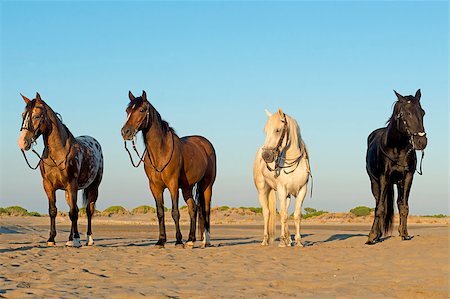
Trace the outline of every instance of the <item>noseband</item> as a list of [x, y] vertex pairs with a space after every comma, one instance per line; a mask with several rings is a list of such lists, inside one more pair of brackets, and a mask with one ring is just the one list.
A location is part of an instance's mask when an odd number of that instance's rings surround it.
[[[288, 159], [282, 157], [282, 144], [286, 135], [286, 146], [289, 142], [288, 125], [287, 119], [285, 114], [283, 114], [284, 121], [282, 118], [283, 126], [283, 130], [277, 144], [275, 148], [269, 149], [263, 148], [263, 152], [270, 152], [271, 155], [274, 156], [275, 166], [273, 169], [269, 165], [270, 162], [265, 161], [267, 169], [272, 172], [275, 172], [275, 177], [278, 177], [282, 168], [285, 174], [289, 174], [296, 170], [303, 155], [303, 151], [297, 158], [292, 161], [288, 161]], [[286, 171], [285, 169], [293, 166], [295, 165], [294, 169], [290, 171]]]
[[[414, 137], [418, 136], [421, 137], [425, 137], [427, 133], [423, 132], [419, 132], [411, 133], [408, 124], [404, 118], [403, 115], [403, 111], [400, 107], [400, 112], [396, 115], [395, 119], [397, 122], [397, 130], [398, 128], [398, 121], [401, 120], [403, 124], [410, 143], [412, 147], [408, 149], [405, 158], [408, 157], [409, 154], [415, 150], [415, 148]], [[402, 165], [399, 160], [392, 157], [384, 150], [381, 143], [380, 143], [379, 147], [382, 153], [390, 160], [397, 165], [403, 167], [408, 171], [410, 166], [406, 165]], [[424, 174], [423, 173], [422, 168], [422, 163], [424, 156], [424, 150], [421, 150], [421, 157], [419, 169], [415, 171], [420, 175]]]
[[[67, 158], [70, 152], [70, 149], [67, 153], [65, 157], [62, 161], [58, 163], [49, 155], [47, 156], [53, 161], [54, 165], [47, 164], [42, 157], [42, 153], [40, 156], [31, 146], [31, 150], [39, 159], [39, 161], [35, 167], [31, 166], [23, 149], [21, 149], [22, 154], [27, 164], [30, 169], [35, 170], [39, 167], [41, 160], [45, 164], [50, 167], [58, 167], [67, 161]], [[29, 119], [27, 126], [24, 126], [25, 124], [26, 117], [24, 117], [20, 131], [26, 130], [32, 132], [33, 136], [31, 140], [31, 144], [37, 144], [36, 140], [37, 130], [32, 127], [32, 115]], [[48, 119], [45, 107], [36, 107], [43, 110], [44, 112], [41, 117], [39, 123], [37, 127], [39, 128], [44, 119], [46, 120]], [[63, 124], [61, 114], [55, 112], [55, 114]], [[26, 116], [30, 114], [30, 112], [27, 112]], [[66, 169], [64, 167], [62, 170]]]
[[133, 159], [131, 153], [127, 147], [127, 143], [125, 139], [124, 144], [124, 146], [129, 156], [132, 166], [136, 168], [139, 167], [142, 162], [144, 162], [144, 157], [147, 152], [147, 154], [151, 165], [154, 169], [154, 170], [160, 173], [165, 169], [171, 160], [173, 155], [175, 145], [174, 144], [174, 138], [173, 133], [171, 130], [172, 142], [172, 151], [168, 161], [166, 162], [162, 168], [158, 169], [153, 163], [149, 154], [148, 153], [149, 152], [147, 146], [146, 142], [144, 142], [145, 146], [145, 149], [142, 155], [140, 155], [135, 145], [135, 143], [134, 139], [139, 129], [144, 121], [145, 119], [146, 121], [146, 128], [148, 128], [149, 122], [150, 120], [149, 109], [147, 106], [146, 118], [143, 119], [136, 128], [137, 128], [133, 134], [132, 147], [139, 159], [139, 162], [136, 164]]
[[413, 146], [413, 150], [415, 146], [414, 140], [414, 137], [418, 137], [417, 136], [421, 137], [425, 137], [427, 133], [423, 132], [419, 132], [411, 133], [408, 124], [404, 118], [403, 115], [403, 111], [401, 108], [400, 111], [396, 116], [395, 119], [397, 120], [397, 124], [399, 120], [401, 120], [404, 126], [406, 133], [409, 138], [409, 142]]

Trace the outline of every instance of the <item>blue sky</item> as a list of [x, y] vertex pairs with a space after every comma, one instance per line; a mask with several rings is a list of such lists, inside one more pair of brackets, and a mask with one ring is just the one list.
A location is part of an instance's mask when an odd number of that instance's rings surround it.
[[[1, 6], [1, 165], [0, 206], [18, 205], [41, 212], [47, 212], [47, 202], [39, 172], [28, 169], [17, 146], [23, 103], [19, 92], [33, 98], [37, 90], [46, 102], [59, 113], [74, 135], [92, 135], [101, 142], [105, 157], [105, 174], [98, 201], [100, 210], [112, 205], [121, 205], [130, 208], [143, 204], [154, 204], [143, 169], [131, 168], [119, 130], [124, 123], [128, 89], [138, 94], [145, 89], [153, 105], [180, 135], [202, 134], [213, 142], [218, 155], [218, 174], [213, 196], [213, 205], [259, 206], [252, 178], [252, 164], [257, 149], [264, 141], [265, 108], [274, 111], [279, 107], [297, 120], [310, 151], [314, 183], [313, 199], [308, 197], [303, 205], [331, 211], [346, 211], [358, 205], [374, 206], [365, 166], [366, 137], [371, 131], [384, 125], [391, 113], [395, 96], [392, 90], [408, 95], [422, 88], [422, 106], [426, 110], [425, 125], [429, 140], [423, 164], [424, 176], [416, 175], [410, 198], [410, 212], [417, 214], [448, 213], [448, 114], [448, 2], [303, 2], [119, 2], [18, 2], [2, 1]], [[58, 209], [68, 209], [62, 192], [58, 192]], [[38, 147], [42, 151], [42, 138]]]

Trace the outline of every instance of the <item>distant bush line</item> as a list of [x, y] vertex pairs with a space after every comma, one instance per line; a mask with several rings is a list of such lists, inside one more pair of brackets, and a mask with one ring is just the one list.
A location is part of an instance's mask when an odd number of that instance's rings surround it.
[[[142, 205], [135, 208], [130, 211], [121, 206], [111, 206], [102, 211], [96, 210], [94, 215], [100, 216], [123, 215], [134, 215], [156, 213], [156, 209], [154, 207], [147, 205]], [[240, 215], [262, 214], [262, 207], [245, 207], [243, 206], [238, 208], [226, 206], [219, 206], [212, 208], [212, 211], [219, 211], [227, 214], [232, 213], [236, 213]], [[28, 212], [26, 209], [19, 206], [12, 206], [5, 208], [0, 208], [0, 216], [30, 216], [37, 217], [46, 216], [36, 212]], [[308, 207], [307, 206], [302, 214], [302, 218], [305, 219], [316, 217], [330, 212]], [[359, 206], [350, 210], [350, 213], [358, 217], [370, 215], [376, 209], [363, 206]], [[434, 215], [425, 215], [422, 217], [441, 218], [445, 218], [448, 216], [443, 214], [436, 214]], [[86, 216], [86, 208], [79, 208], [79, 216]], [[67, 216], [68, 212], [58, 212], [58, 215], [63, 216]], [[179, 210], [186, 210], [189, 208], [185, 205], [182, 205]], [[172, 210], [164, 207], [164, 211], [167, 212]], [[293, 214], [290, 215], [292, 218]]]

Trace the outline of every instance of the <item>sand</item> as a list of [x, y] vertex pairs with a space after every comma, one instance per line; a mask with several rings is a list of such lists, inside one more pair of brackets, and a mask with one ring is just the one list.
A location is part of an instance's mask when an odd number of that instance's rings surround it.
[[[337, 221], [308, 220], [303, 223], [302, 234], [305, 248], [260, 247], [262, 231], [261, 221], [245, 221], [241, 223], [225, 224], [222, 218], [212, 228], [212, 248], [179, 249], [174, 247], [174, 227], [167, 222], [168, 242], [163, 250], [153, 247], [158, 235], [158, 228], [145, 216], [96, 217], [93, 228], [95, 243], [94, 247], [68, 248], [64, 246], [69, 230], [67, 217], [57, 217], [57, 247], [46, 247], [49, 229], [47, 217], [0, 217], [0, 296], [8, 298], [37, 298], [41, 297], [66, 298], [136, 298], [143, 297], [168, 298], [258, 297], [281, 298], [287, 297], [316, 298], [449, 298], [449, 223], [411, 224], [408, 231], [415, 237], [410, 241], [402, 241], [395, 235], [374, 246], [364, 245], [371, 223], [348, 223]], [[81, 218], [79, 228], [85, 233], [85, 219]], [[187, 238], [188, 226], [182, 225], [182, 232]], [[291, 220], [291, 234], [294, 225]]]

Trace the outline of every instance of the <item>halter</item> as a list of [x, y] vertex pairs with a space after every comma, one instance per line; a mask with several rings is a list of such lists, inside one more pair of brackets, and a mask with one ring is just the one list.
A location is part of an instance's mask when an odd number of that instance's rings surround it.
[[[39, 159], [39, 161], [35, 167], [31, 166], [23, 149], [21, 149], [22, 154], [27, 164], [30, 169], [35, 170], [39, 167], [41, 161], [46, 165], [50, 167], [58, 167], [67, 161], [67, 158], [70, 152], [70, 149], [67, 153], [65, 157], [62, 161], [58, 163], [49, 155], [48, 156], [54, 164], [55, 165], [51, 165], [45, 162], [45, 161], [42, 157], [42, 153], [40, 156], [31, 146], [31, 150]], [[24, 117], [20, 131], [25, 130], [30, 131], [33, 135], [32, 139], [31, 140], [32, 146], [37, 144], [36, 140], [37, 130], [33, 129], [31, 125], [32, 121], [32, 117], [30, 117], [28, 123], [26, 127], [24, 126], [25, 122], [25, 117]], [[44, 110], [44, 112], [39, 122], [38, 127], [39, 128], [44, 119], [48, 119], [45, 107], [35, 107]], [[60, 120], [63, 124], [61, 115], [59, 113], [55, 113], [55, 114]], [[63, 170], [67, 167], [64, 167], [64, 168], [60, 170]], [[26, 116], [30, 112], [27, 112]], [[52, 122], [50, 118], [50, 122]], [[43, 153], [45, 149], [46, 148], [44, 148]], [[29, 128], [31, 127], [32, 129]]]
[[[135, 145], [134, 137], [136, 136], [137, 130], [136, 130], [132, 141], [131, 141], [133, 149], [137, 155], [140, 161], [136, 164], [133, 159], [131, 153], [127, 147], [127, 143], [125, 139], [124, 144], [124, 146], [129, 156], [132, 166], [136, 168], [139, 167], [142, 162], [144, 162], [144, 157], [146, 153], [147, 153], [150, 163], [153, 168], [156, 172], [161, 173], [167, 166], [170, 162], [172, 158], [174, 150], [174, 138], [173, 133], [171, 130], [172, 144], [172, 149], [171, 154], [168, 161], [167, 161], [161, 169], [158, 169], [153, 163], [148, 150], [146, 142], [144, 142], [145, 148], [145, 149], [142, 155], [140, 155]], [[146, 126], [147, 128], [149, 124], [149, 110], [147, 106], [146, 118], [142, 120], [137, 128], [140, 128], [145, 119], [147, 121]]]
[[[281, 120], [283, 123], [283, 129], [279, 140], [278, 141], [277, 145], [274, 149], [268, 150], [263, 148], [263, 150], [270, 151], [273, 153], [276, 153], [275, 162], [275, 166], [273, 169], [269, 166], [268, 162], [265, 162], [268, 170], [275, 173], [275, 177], [278, 177], [282, 168], [285, 174], [289, 174], [295, 171], [297, 168], [303, 155], [303, 151], [300, 156], [294, 159], [288, 159], [281, 156], [282, 151], [281, 148], [283, 141], [286, 135], [286, 146], [289, 142], [288, 125], [287, 119], [285, 114], [283, 113], [283, 119]], [[294, 169], [290, 171], [284, 170], [293, 166], [295, 165]], [[292, 160], [290, 162], [287, 160]], [[283, 165], [281, 165], [282, 163], [283, 161]]]
[[[403, 116], [403, 111], [401, 107], [399, 112], [394, 119], [398, 121], [401, 120], [403, 124], [410, 143], [412, 147], [408, 149], [407, 154], [406, 152], [406, 156], [407, 158], [409, 154], [414, 151], [415, 144], [414, 141], [414, 136], [418, 136], [422, 137], [426, 135], [426, 133], [411, 133], [411, 132], [407, 123]], [[410, 170], [408, 165], [402, 165], [399, 160], [392, 157], [384, 150], [381, 143], [380, 143], [379, 147], [382, 153], [390, 160], [397, 165], [401, 167], [405, 167], [406, 171]], [[424, 174], [423, 173], [422, 168], [422, 163], [424, 156], [424, 150], [421, 150], [421, 157], [419, 169], [421, 170], [416, 170], [416, 172], [420, 175]]]

